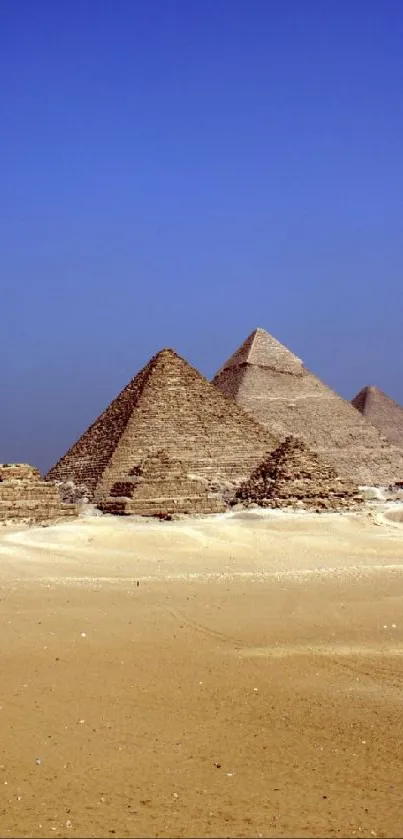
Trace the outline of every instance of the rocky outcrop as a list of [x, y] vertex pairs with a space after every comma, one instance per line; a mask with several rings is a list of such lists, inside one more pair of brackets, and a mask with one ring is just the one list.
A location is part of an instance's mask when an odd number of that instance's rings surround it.
[[339, 477], [333, 467], [326, 463], [300, 440], [289, 437], [255, 469], [249, 479], [240, 486], [236, 493], [235, 500], [247, 504], [253, 503], [265, 507], [279, 508], [284, 507], [303, 508], [315, 511], [334, 511], [357, 508], [363, 499], [359, 494], [357, 486], [353, 482]]
[[76, 509], [74, 505], [62, 503], [57, 487], [50, 483], [45, 482], [37, 469], [27, 464], [1, 464], [0, 469], [0, 522], [16, 522], [37, 523], [52, 521], [76, 514]]

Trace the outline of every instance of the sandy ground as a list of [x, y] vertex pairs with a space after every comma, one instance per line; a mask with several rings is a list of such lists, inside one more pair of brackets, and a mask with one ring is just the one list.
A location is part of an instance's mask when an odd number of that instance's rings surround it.
[[78, 520], [42, 529], [0, 529], [1, 683], [0, 837], [140, 837], [403, 836], [403, 524], [364, 516], [268, 514], [249, 513], [183, 522], [145, 523], [108, 517]]

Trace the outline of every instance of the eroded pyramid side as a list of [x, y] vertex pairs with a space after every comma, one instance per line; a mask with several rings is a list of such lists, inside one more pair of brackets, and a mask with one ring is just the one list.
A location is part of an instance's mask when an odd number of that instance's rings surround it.
[[86, 490], [89, 496], [92, 497], [104, 471], [118, 445], [132, 413], [135, 409], [146, 382], [156, 362], [155, 356], [128, 384], [108, 406], [94, 422], [49, 471], [46, 476], [46, 480], [61, 482], [66, 482], [70, 481]]

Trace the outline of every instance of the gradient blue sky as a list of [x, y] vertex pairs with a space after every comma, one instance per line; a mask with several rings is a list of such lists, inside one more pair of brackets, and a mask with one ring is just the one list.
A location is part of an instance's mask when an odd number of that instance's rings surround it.
[[403, 404], [402, 352], [403, 266], [403, 2], [394, 0], [71, 0], [0, 0], [0, 205], [2, 408], [0, 422], [0, 461], [27, 461], [48, 469], [156, 350], [171, 345], [209, 377], [258, 324], [302, 356], [307, 366], [348, 399], [366, 383], [375, 383]]

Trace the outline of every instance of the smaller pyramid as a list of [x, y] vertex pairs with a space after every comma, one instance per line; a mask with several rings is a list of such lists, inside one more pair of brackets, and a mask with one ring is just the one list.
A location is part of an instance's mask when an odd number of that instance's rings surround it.
[[403, 448], [403, 407], [380, 389], [375, 386], [366, 386], [356, 395], [352, 401], [352, 405], [374, 426], [378, 429], [385, 438], [395, 445]]
[[240, 486], [236, 493], [236, 500], [271, 508], [291, 507], [304, 508], [316, 511], [338, 510], [354, 508], [362, 499], [355, 484], [349, 480], [340, 478], [333, 466], [326, 463], [301, 440], [288, 436], [253, 472], [249, 479]]
[[135, 515], [167, 517], [176, 514], [210, 514], [224, 511], [226, 506], [219, 496], [209, 491], [209, 482], [189, 475], [183, 463], [169, 456], [165, 450], [160, 450], [143, 459], [133, 466], [127, 476], [112, 485], [109, 496], [98, 505], [103, 512], [118, 515]]

